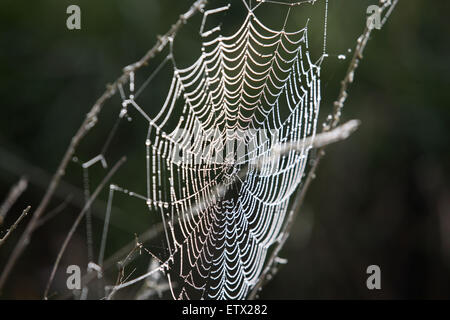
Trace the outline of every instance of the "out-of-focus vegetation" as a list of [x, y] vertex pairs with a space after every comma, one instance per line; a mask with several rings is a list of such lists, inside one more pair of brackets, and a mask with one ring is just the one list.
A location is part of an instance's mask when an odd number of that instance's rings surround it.
[[[330, 146], [282, 255], [290, 261], [262, 291], [262, 298], [450, 298], [450, 292], [450, 95], [449, 30], [447, 1], [401, 0], [384, 29], [374, 32], [344, 109], [343, 119], [359, 118], [363, 125], [349, 140]], [[24, 174], [30, 179], [29, 188], [15, 205], [2, 228], [10, 224], [27, 205], [36, 207], [71, 138], [89, 109], [108, 83], [117, 77], [124, 66], [137, 60], [155, 43], [156, 35], [165, 33], [178, 16], [190, 6], [191, 1], [98, 0], [94, 1], [20, 1], [3, 0], [0, 4], [0, 199], [6, 195], [10, 187]], [[1, 298], [40, 298], [58, 250], [83, 201], [82, 172], [78, 165], [72, 163], [51, 207], [55, 207], [72, 193], [71, 205], [36, 232], [28, 248], [17, 265]], [[339, 54], [352, 55], [347, 50], [353, 47], [365, 24], [365, 8], [374, 1], [355, 0], [337, 1], [330, 0], [328, 42], [329, 57], [322, 67], [322, 116], [329, 112], [348, 62], [336, 59]], [[118, 196], [108, 246], [109, 254], [157, 221], [138, 203]], [[133, 153], [133, 148], [141, 148], [146, 127], [133, 123], [123, 129], [125, 138], [115, 141], [111, 153], [112, 157], [127, 153], [129, 161], [115, 182], [127, 185], [131, 190], [142, 188], [145, 167], [141, 153]], [[114, 123], [120, 102], [117, 97], [107, 104], [99, 120], [99, 124], [83, 143], [77, 156], [85, 160], [95, 155]], [[197, 57], [199, 37], [195, 37], [201, 17], [197, 15], [176, 38], [175, 52], [179, 60], [189, 64]], [[85, 230], [81, 227], [61, 265], [86, 263]], [[77, 3], [82, 9], [82, 31], [69, 31], [66, 27], [66, 7]], [[380, 265], [382, 272], [382, 291], [369, 291], [366, 287], [366, 267], [372, 264]], [[318, 45], [322, 40], [323, 12], [311, 12], [311, 43]], [[166, 73], [148, 89], [155, 96], [164, 97], [171, 74]], [[0, 271], [23, 228], [24, 223], [0, 250]], [[290, 25], [305, 19], [301, 8], [292, 12]], [[105, 190], [94, 208], [102, 216], [107, 194]], [[221, 15], [219, 19], [239, 23], [239, 16]], [[91, 177], [94, 185], [101, 177], [101, 171]], [[95, 231], [100, 231], [102, 220], [95, 219]], [[64, 287], [64, 273], [59, 274], [60, 288]]]

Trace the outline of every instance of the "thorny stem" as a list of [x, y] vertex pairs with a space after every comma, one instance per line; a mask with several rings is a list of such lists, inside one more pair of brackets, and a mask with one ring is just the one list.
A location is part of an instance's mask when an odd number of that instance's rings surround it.
[[[316, 175], [316, 171], [321, 160], [325, 154], [325, 147], [321, 147], [318, 151], [304, 184], [297, 192], [294, 199], [293, 204], [288, 216], [285, 224], [280, 234], [281, 236], [273, 250], [267, 264], [249, 295], [248, 299], [253, 299], [257, 298], [259, 292], [264, 284], [269, 281], [269, 275], [274, 275], [277, 271], [276, 266], [279, 253], [283, 247], [289, 235], [296, 216], [303, 204], [307, 190], [314, 179]], [[334, 108], [333, 112], [328, 118], [323, 128], [322, 133], [328, 132], [338, 126], [340, 120], [341, 112], [348, 96], [348, 90], [351, 83], [353, 83], [355, 72], [363, 58], [363, 54], [371, 35], [373, 29], [366, 26], [362, 34], [358, 39], [354, 53], [344, 78], [341, 83], [341, 85], [337, 100], [334, 103]], [[380, 16], [388, 7], [390, 9], [385, 17], [386, 19], [391, 12], [393, 7], [397, 4], [398, 0], [379, 0]]]
[[129, 74], [144, 66], [158, 53], [162, 51], [179, 30], [186, 22], [189, 19], [198, 12], [202, 11], [208, 0], [197, 0], [189, 9], [189, 10], [180, 16], [176, 23], [172, 25], [169, 31], [164, 35], [159, 37], [155, 45], [138, 61], [124, 68], [122, 75], [111, 84], [107, 86], [106, 90], [95, 103], [87, 115], [81, 126], [73, 137], [47, 189], [45, 194], [22, 235], [11, 254], [5, 267], [0, 277], [0, 293], [10, 273], [18, 259], [28, 244], [35, 229], [37, 223], [40, 217], [46, 209], [56, 190], [60, 181], [65, 174], [66, 168], [73, 156], [77, 147], [84, 137], [97, 122], [97, 117], [106, 101], [112, 97], [120, 86], [129, 82]]

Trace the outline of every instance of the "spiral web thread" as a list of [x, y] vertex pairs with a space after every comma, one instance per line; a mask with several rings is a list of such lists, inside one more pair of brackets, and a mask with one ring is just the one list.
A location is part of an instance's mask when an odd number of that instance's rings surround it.
[[[274, 30], [264, 25], [255, 15], [254, 11], [261, 3], [253, 7], [244, 2], [248, 12], [241, 27], [229, 36], [217, 35], [218, 28], [202, 32], [203, 40], [200, 57], [190, 66], [181, 69], [177, 66], [172, 49], [162, 64], [170, 62], [173, 66], [173, 77], [165, 101], [156, 116], [150, 117], [145, 111], [145, 102], [140, 102], [138, 98], [150, 81], [144, 81], [137, 90], [134, 73], [130, 73], [130, 88], [119, 88], [122, 104], [119, 120], [128, 116], [129, 108], [133, 108], [148, 122], [148, 133], [145, 139], [146, 167], [146, 194], [142, 195], [111, 184], [98, 265], [102, 266], [114, 193], [121, 192], [142, 200], [151, 212], [159, 213], [163, 223], [168, 255], [164, 258], [157, 258], [159, 266], [140, 276], [117, 285], [113, 289], [118, 290], [162, 272], [167, 275], [173, 297], [177, 299], [205, 298], [212, 299], [241, 299], [246, 297], [258, 280], [266, 261], [268, 250], [279, 239], [291, 196], [301, 182], [306, 169], [309, 151], [315, 134], [320, 102], [320, 62], [312, 63], [308, 48], [307, 27], [289, 33], [285, 29], [290, 7], [282, 30]], [[298, 142], [303, 146], [274, 159], [270, 147], [287, 142]], [[98, 161], [106, 166], [104, 154], [108, 140], [100, 155], [82, 165], [86, 170]], [[209, 14], [229, 9], [225, 7], [203, 12], [205, 17]], [[179, 118], [175, 128], [172, 123], [175, 116]]]

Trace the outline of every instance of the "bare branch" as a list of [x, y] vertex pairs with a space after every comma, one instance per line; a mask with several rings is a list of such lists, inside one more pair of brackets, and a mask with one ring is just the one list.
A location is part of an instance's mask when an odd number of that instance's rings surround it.
[[330, 131], [321, 133], [317, 135], [314, 139], [313, 144], [312, 144], [314, 148], [321, 148], [326, 146], [346, 139], [353, 133], [357, 130], [361, 123], [361, 120], [350, 120], [344, 124], [335, 128]]
[[155, 45], [137, 62], [124, 68], [122, 75], [110, 85], [108, 85], [106, 90], [95, 103], [71, 141], [68, 148], [65, 153], [59, 166], [53, 177], [43, 198], [31, 219], [25, 231], [22, 235], [11, 255], [0, 277], [0, 292], [18, 258], [19, 258], [29, 242], [32, 235], [35, 229], [35, 226], [41, 216], [46, 209], [56, 190], [62, 177], [65, 175], [66, 168], [73, 156], [77, 147], [86, 134], [94, 127], [97, 121], [97, 117], [106, 101], [110, 99], [116, 92], [119, 87], [129, 81], [129, 75], [147, 64], [157, 53], [161, 52], [184, 24], [190, 18], [198, 12], [202, 11], [208, 0], [197, 0], [189, 9], [186, 13], [182, 14], [177, 21], [164, 36], [159, 37]]
[[4, 237], [0, 239], [0, 247], [2, 246], [14, 230], [15, 230], [22, 220], [28, 213], [31, 208], [31, 206], [29, 206], [25, 209], [24, 209], [22, 213], [16, 221], [7, 232], [5, 236]]
[[282, 144], [276, 145], [272, 148], [272, 154], [269, 159], [259, 163], [256, 165], [260, 168], [265, 164], [276, 160], [282, 155], [288, 153], [293, 150], [301, 152], [305, 147], [310, 145], [314, 148], [318, 149], [337, 142], [347, 139], [351, 134], [357, 130], [361, 123], [359, 120], [350, 120], [344, 124], [335, 128], [330, 131], [323, 132], [315, 135], [315, 137], [308, 137], [302, 140], [294, 142], [290, 142]]
[[8, 212], [13, 205], [26, 189], [28, 185], [28, 182], [26, 178], [22, 177], [11, 189], [2, 205], [0, 207], [0, 225], [2, 225], [5, 219]]

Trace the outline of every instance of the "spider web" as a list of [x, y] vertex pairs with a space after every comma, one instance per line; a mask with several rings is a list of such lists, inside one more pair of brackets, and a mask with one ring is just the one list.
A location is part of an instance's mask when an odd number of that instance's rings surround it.
[[[119, 290], [162, 272], [167, 276], [173, 298], [244, 299], [256, 284], [265, 265], [270, 248], [280, 238], [291, 196], [301, 182], [307, 167], [308, 155], [315, 135], [321, 97], [320, 80], [320, 61], [312, 63], [309, 51], [307, 25], [293, 32], [286, 31], [286, 24], [291, 9], [289, 5], [283, 29], [277, 30], [268, 27], [257, 18], [255, 11], [262, 3], [253, 6], [243, 0], [247, 12], [240, 28], [228, 36], [218, 34], [219, 26], [204, 32], [205, 20], [208, 15], [227, 10], [228, 6], [205, 11], [200, 32], [202, 40], [200, 57], [191, 65], [184, 68], [178, 67], [173, 52], [172, 39], [169, 53], [160, 66], [171, 62], [173, 75], [166, 99], [157, 114], [151, 117], [146, 110], [145, 104], [137, 100], [159, 69], [138, 87], [134, 72], [130, 74], [129, 88], [119, 88], [122, 105], [119, 120], [127, 117], [131, 108], [138, 112], [149, 127], [145, 139], [146, 194], [139, 194], [111, 184], [104, 230], [100, 247], [99, 266], [103, 262], [114, 192], [122, 192], [143, 201], [151, 212], [159, 212], [164, 228], [167, 256], [155, 258], [159, 266], [142, 275], [115, 286], [113, 290]], [[272, 146], [288, 142], [297, 142], [302, 147], [278, 157], [273, 157]], [[87, 181], [87, 168], [100, 161], [106, 168], [104, 153], [111, 141], [109, 137], [100, 155], [83, 164]], [[88, 226], [88, 243], [92, 243], [92, 230]], [[314, 4], [315, 1], [302, 1], [296, 4]]]

